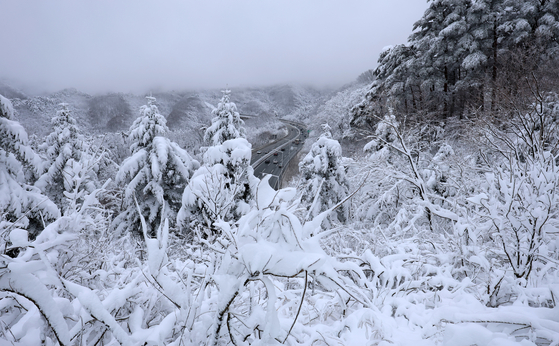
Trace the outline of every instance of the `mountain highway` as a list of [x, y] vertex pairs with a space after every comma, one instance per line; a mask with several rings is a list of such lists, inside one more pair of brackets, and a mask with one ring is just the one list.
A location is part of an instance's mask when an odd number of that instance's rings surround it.
[[[288, 135], [283, 138], [258, 149], [253, 149], [251, 164], [254, 169], [254, 175], [259, 178], [263, 178], [267, 173], [272, 175], [269, 181], [272, 188], [276, 189], [280, 188], [281, 177], [285, 168], [289, 162], [297, 153], [301, 149], [305, 136], [306, 130], [302, 124], [284, 121], [288, 129]], [[296, 144], [298, 139], [301, 144]]]

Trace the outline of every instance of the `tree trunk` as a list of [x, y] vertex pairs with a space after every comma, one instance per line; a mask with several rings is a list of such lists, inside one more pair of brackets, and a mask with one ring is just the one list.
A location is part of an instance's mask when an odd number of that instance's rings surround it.
[[491, 106], [491, 110], [492, 112], [495, 108], [496, 99], [497, 77], [497, 50], [498, 46], [497, 33], [497, 20], [495, 16], [494, 18], [493, 33], [493, 46], [492, 44], [493, 51], [493, 55], [492, 78], [492, 85]]

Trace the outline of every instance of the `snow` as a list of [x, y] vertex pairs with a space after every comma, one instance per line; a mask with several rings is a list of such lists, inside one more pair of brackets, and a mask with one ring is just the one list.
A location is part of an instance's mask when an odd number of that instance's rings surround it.
[[9, 119], [13, 119], [15, 114], [13, 106], [10, 100], [1, 95], [0, 96], [0, 116]]
[[70, 293], [76, 296], [82, 305], [94, 318], [98, 319], [108, 326], [113, 334], [120, 344], [127, 346], [132, 344], [130, 337], [121, 327], [110, 313], [103, 306], [102, 302], [95, 293], [88, 289], [68, 281], [63, 282]]
[[[42, 315], [48, 320], [49, 324], [53, 329], [58, 339], [65, 345], [69, 344], [70, 338], [68, 327], [61, 312], [60, 312], [56, 303], [52, 298], [49, 289], [39, 281], [36, 277], [31, 274], [20, 273], [12, 271], [11, 273], [4, 274], [0, 281], [0, 289], [4, 291], [9, 291], [20, 295], [32, 301], [37, 307]], [[33, 329], [33, 326], [25, 326], [25, 328]]]
[[466, 57], [463, 62], [462, 65], [465, 69], [475, 69], [484, 64], [487, 60], [487, 58], [483, 53], [479, 52], [474, 52]]
[[19, 247], [24, 247], [28, 245], [29, 243], [28, 238], [28, 234], [26, 230], [16, 228], [10, 232], [10, 241], [12, 244], [12, 246]]
[[384, 46], [381, 50], [381, 52], [385, 52], [388, 51], [394, 47], [393, 45], [387, 45], [389, 46]]

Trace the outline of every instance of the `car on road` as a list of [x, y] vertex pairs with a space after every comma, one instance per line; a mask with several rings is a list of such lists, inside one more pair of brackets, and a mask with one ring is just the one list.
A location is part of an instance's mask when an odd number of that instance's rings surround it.
[[267, 164], [271, 163], [270, 162], [269, 158], [268, 160], [265, 160], [266, 165]]
[[274, 164], [278, 164], [278, 161], [276, 160], [273, 161]]
[[278, 167], [281, 168], [283, 167], [282, 164], [279, 164]]
[[278, 156], [278, 152], [274, 152], [273, 156], [274, 154], [274, 156]]
[[256, 155], [257, 154], [261, 154], [261, 151], [257, 151]]
[[285, 151], [285, 148], [282, 148], [279, 150], [284, 151]]

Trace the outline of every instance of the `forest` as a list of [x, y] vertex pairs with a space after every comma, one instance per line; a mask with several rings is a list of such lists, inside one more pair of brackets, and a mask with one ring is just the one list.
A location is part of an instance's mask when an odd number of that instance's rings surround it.
[[155, 97], [149, 95], [124, 137], [126, 144], [115, 146], [109, 133], [96, 139], [79, 128], [68, 103], [61, 103], [51, 120], [51, 132], [43, 138], [29, 136], [12, 100], [0, 95], [0, 345], [440, 345], [444, 346], [559, 345], [559, 0], [430, 0], [428, 10], [416, 23], [408, 41], [383, 50], [375, 67], [313, 108], [304, 105], [285, 117], [304, 121], [312, 131], [299, 164], [299, 173], [287, 187], [275, 191], [268, 184], [269, 177], [257, 178], [250, 165], [252, 145], [230, 90], [224, 90], [208, 125], [200, 132], [200, 147], [187, 149], [176, 142]]

